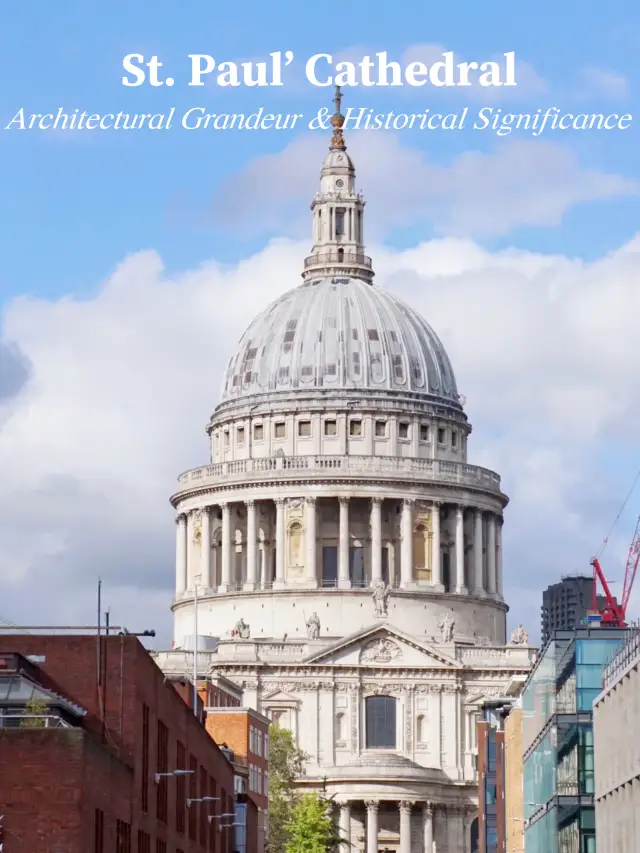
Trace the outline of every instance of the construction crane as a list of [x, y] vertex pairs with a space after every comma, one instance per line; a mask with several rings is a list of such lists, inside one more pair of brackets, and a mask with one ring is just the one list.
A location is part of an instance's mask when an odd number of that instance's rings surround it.
[[[629, 550], [626, 564], [623, 588], [620, 602], [613, 596], [601, 567], [598, 557], [594, 558], [592, 564], [594, 571], [592, 611], [593, 615], [600, 617], [599, 621], [605, 626], [622, 628], [627, 627], [626, 616], [627, 608], [640, 561], [640, 517], [639, 515]], [[598, 592], [598, 581], [602, 588], [606, 602], [603, 608], [598, 608], [597, 604]]]

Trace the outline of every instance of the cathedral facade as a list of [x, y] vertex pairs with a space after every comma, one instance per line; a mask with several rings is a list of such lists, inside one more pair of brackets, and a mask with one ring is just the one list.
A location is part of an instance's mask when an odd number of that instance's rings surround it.
[[[228, 365], [222, 398], [209, 423], [210, 463], [182, 474], [172, 502], [176, 510], [176, 585], [173, 605], [175, 650], [190, 647], [197, 601], [198, 664], [239, 684], [245, 703], [291, 730], [308, 759], [301, 786], [331, 795], [338, 806], [340, 831], [354, 853], [473, 853], [477, 840], [476, 717], [484, 697], [508, 695], [528, 672], [534, 654], [522, 629], [507, 644], [502, 562], [503, 495], [499, 474], [467, 462], [470, 428], [448, 356], [434, 331], [413, 309], [373, 283], [374, 271], [364, 248], [364, 199], [355, 186], [355, 168], [346, 148], [338, 94], [331, 142], [312, 205], [313, 246], [303, 265], [302, 281], [252, 320]], [[158, 662], [170, 669], [179, 657], [178, 650]]]

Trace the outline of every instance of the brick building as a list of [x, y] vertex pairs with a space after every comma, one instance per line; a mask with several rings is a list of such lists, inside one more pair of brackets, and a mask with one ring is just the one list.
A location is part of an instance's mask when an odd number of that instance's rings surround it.
[[[11, 853], [230, 853], [235, 849], [233, 818], [222, 817], [234, 812], [233, 768], [189, 707], [163, 675], [139, 641], [133, 636], [70, 636], [0, 636], [0, 795], [5, 847]], [[180, 776], [167, 775], [177, 770], [190, 771]], [[206, 802], [191, 802], [203, 797], [217, 798]]]

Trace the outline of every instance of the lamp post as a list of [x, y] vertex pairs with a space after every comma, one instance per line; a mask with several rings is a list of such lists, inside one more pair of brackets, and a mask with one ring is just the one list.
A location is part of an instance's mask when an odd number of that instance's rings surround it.
[[173, 777], [189, 775], [196, 773], [194, 770], [178, 769], [173, 771], [167, 772], [156, 772], [154, 775], [154, 782], [157, 786], [159, 784], [161, 779], [167, 777]]
[[[218, 815], [209, 815], [207, 820], [211, 823], [212, 820], [217, 819], [227, 818], [231, 817], [235, 817], [235, 812], [233, 813], [225, 813]], [[219, 829], [223, 829], [222, 825], [220, 825]]]
[[216, 797], [205, 796], [200, 798], [187, 798], [185, 802], [188, 808], [190, 808], [193, 802], [194, 803], [211, 802], [220, 800], [220, 798]]

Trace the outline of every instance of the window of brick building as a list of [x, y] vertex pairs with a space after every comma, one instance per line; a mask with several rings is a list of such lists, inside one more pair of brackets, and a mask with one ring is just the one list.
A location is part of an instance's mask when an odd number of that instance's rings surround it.
[[167, 853], [167, 846], [165, 841], [157, 838], [156, 843], [156, 853]]
[[104, 814], [102, 810], [96, 808], [94, 819], [94, 847], [95, 853], [104, 853]]
[[[197, 759], [191, 754], [189, 769], [192, 771], [189, 777], [189, 798], [193, 800], [198, 798], [197, 790], [198, 780], [197, 772], [198, 768]], [[189, 808], [189, 838], [193, 841], [197, 841], [197, 816], [198, 812], [197, 808]]]
[[[200, 845], [206, 848], [207, 838], [207, 814], [206, 803], [202, 803], [198, 809], [200, 817]], [[200, 797], [210, 796], [211, 794], [207, 791], [208, 779], [208, 775], [206, 769], [201, 766], [200, 769]]]
[[137, 853], [151, 853], [151, 840], [149, 834], [142, 830], [138, 830], [137, 839]]
[[116, 853], [132, 853], [131, 844], [131, 825], [118, 819], [116, 823]]
[[[166, 774], [168, 771], [168, 730], [165, 724], [158, 720], [157, 725], [157, 756], [156, 769], [158, 774]], [[158, 780], [156, 787], [156, 817], [159, 822], [165, 825], [167, 824], [168, 810], [168, 777], [164, 776]]]
[[[184, 835], [185, 831], [186, 786], [186, 776], [176, 776], [176, 783], [175, 822], [177, 834]], [[176, 769], [185, 769], [186, 756], [184, 744], [178, 741], [176, 749]]]
[[149, 707], [143, 703], [142, 710], [142, 756], [141, 779], [141, 806], [143, 812], [147, 813], [149, 806]]
[[[215, 842], [216, 838], [215, 834], [217, 830], [216, 826], [217, 822], [215, 819], [211, 821], [207, 821], [208, 825], [209, 843], [208, 849], [211, 851], [215, 851]], [[211, 796], [215, 798], [217, 795], [217, 785], [214, 777], [209, 777], [209, 791]], [[219, 809], [220, 804], [214, 801], [210, 803], [209, 814], [221, 813]]]

